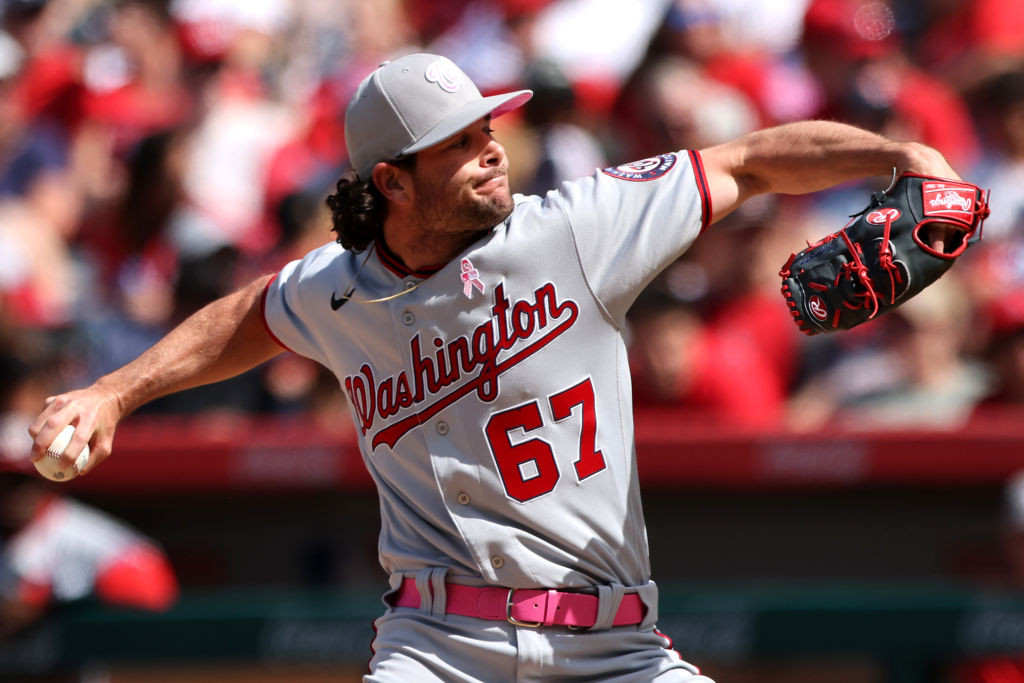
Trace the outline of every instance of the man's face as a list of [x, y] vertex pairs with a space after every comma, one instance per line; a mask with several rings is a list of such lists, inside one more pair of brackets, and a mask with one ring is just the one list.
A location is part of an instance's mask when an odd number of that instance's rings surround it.
[[507, 179], [508, 161], [504, 148], [492, 138], [489, 117], [470, 126], [454, 136], [417, 154], [416, 163], [412, 176], [416, 210], [423, 234], [449, 235], [474, 233], [492, 227], [506, 218], [512, 212], [513, 202]]

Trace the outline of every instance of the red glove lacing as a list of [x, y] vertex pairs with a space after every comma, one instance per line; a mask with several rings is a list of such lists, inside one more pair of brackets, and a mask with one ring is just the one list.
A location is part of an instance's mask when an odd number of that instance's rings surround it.
[[883, 232], [882, 243], [878, 254], [880, 266], [886, 270], [890, 278], [891, 292], [890, 301], [890, 305], [895, 304], [896, 282], [903, 283], [902, 276], [898, 268], [893, 261], [893, 255], [891, 249], [891, 244], [889, 239], [892, 216], [890, 212], [886, 212], [885, 224]]

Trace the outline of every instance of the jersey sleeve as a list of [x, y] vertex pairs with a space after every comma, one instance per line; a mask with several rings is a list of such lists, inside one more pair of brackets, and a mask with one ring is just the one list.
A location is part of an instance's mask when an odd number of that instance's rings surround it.
[[593, 293], [615, 320], [621, 323], [630, 305], [655, 275], [679, 257], [708, 226], [712, 214], [710, 196], [699, 154], [693, 150], [659, 156], [599, 171], [590, 177], [564, 184], [558, 192], [549, 194], [546, 200], [560, 203], [571, 229], [584, 274]]
[[308, 309], [309, 301], [314, 300], [309, 290], [315, 289], [324, 261], [323, 250], [315, 250], [300, 260], [290, 262], [269, 282], [263, 295], [262, 308], [263, 321], [270, 335], [284, 348], [317, 361], [326, 365], [326, 355], [321, 341], [312, 327], [306, 322], [317, 319]]

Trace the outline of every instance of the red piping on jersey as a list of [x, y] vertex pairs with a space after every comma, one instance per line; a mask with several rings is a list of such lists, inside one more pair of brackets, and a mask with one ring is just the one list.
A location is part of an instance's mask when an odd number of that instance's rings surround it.
[[370, 642], [369, 647], [371, 653], [367, 663], [367, 669], [372, 676], [373, 670], [372, 665], [373, 659], [376, 654], [376, 648], [375, 643], [378, 636], [377, 622], [378, 618], [374, 618], [371, 623], [371, 627], [373, 631], [374, 635]]
[[674, 643], [672, 638], [662, 632], [656, 627], [652, 630], [658, 635], [667, 641], [667, 646], [664, 648], [666, 649], [674, 651]]
[[260, 310], [261, 320], [265, 330], [272, 340], [284, 349], [294, 353], [294, 351], [281, 341], [272, 331], [266, 319], [266, 300], [270, 286], [276, 278], [278, 274], [274, 274], [268, 282], [261, 295], [260, 302]]
[[712, 215], [712, 205], [711, 196], [700, 153], [691, 149], [688, 153], [690, 159], [701, 200], [702, 208], [702, 221], [700, 235], [710, 226]]
[[382, 240], [375, 241], [375, 250], [382, 264], [391, 272], [400, 277], [412, 276], [423, 279], [429, 278], [429, 277], [443, 268], [445, 264], [434, 265], [415, 270], [410, 269], [401, 262], [400, 258], [393, 253]]

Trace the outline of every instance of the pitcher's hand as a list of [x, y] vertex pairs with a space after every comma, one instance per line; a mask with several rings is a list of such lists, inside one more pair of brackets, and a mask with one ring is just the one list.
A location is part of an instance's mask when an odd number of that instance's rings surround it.
[[116, 395], [108, 389], [95, 384], [87, 388], [68, 392], [47, 398], [45, 407], [30, 427], [29, 432], [34, 441], [31, 454], [32, 461], [37, 461], [45, 455], [48, 447], [62, 430], [70, 424], [75, 426], [75, 432], [61, 458], [63, 468], [71, 468], [86, 444], [90, 447], [91, 454], [88, 465], [80, 474], [87, 474], [111, 453], [114, 433], [122, 415]]

